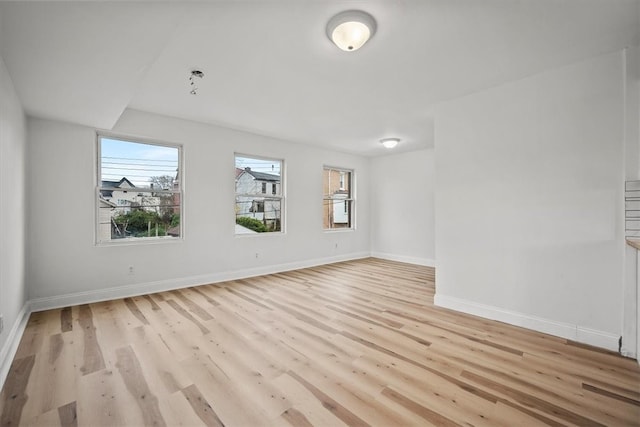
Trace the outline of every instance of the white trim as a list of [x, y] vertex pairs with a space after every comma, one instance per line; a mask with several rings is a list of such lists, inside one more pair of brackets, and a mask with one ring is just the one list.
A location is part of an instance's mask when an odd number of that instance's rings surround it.
[[[357, 218], [356, 215], [356, 197], [357, 193], [356, 172], [354, 168], [339, 167], [335, 166], [323, 165], [323, 187], [320, 194], [323, 194], [323, 202], [329, 200], [333, 201], [336, 200], [345, 200], [350, 201], [350, 227], [325, 228], [323, 223], [323, 232], [333, 233], [334, 232], [342, 232], [355, 231]], [[335, 199], [332, 197], [324, 197], [324, 171], [329, 171], [346, 172], [350, 172], [349, 187], [349, 198], [343, 199]], [[330, 179], [330, 173], [329, 176], [329, 187], [331, 186]]]
[[471, 301], [435, 293], [434, 305], [489, 319], [498, 321], [579, 342], [613, 351], [618, 353], [618, 336], [607, 332], [596, 330], [581, 326], [552, 320], [478, 303]]
[[116, 299], [172, 290], [201, 285], [240, 279], [282, 272], [338, 262], [366, 258], [371, 255], [367, 252], [359, 252], [350, 254], [268, 266], [203, 275], [171, 279], [121, 286], [105, 289], [34, 299], [30, 301], [30, 307], [33, 312]]
[[426, 258], [400, 255], [378, 252], [373, 251], [371, 254], [372, 257], [388, 260], [401, 262], [430, 267], [435, 267], [437, 262], [433, 259]]
[[3, 387], [11, 365], [15, 356], [17, 349], [26, 327], [31, 311], [30, 303], [26, 302], [18, 314], [17, 318], [12, 327], [4, 344], [0, 350], [0, 390]]
[[[120, 243], [118, 239], [100, 240], [99, 232], [100, 224], [100, 210], [99, 205], [100, 193], [104, 188], [102, 186], [102, 138], [133, 144], [148, 145], [158, 146], [177, 149], [178, 153], [177, 180], [179, 184], [179, 190], [159, 191], [163, 193], [180, 195], [180, 236], [173, 239], [180, 240], [184, 240], [184, 182], [184, 145], [181, 143], [175, 143], [160, 141], [145, 137], [137, 137], [120, 134], [105, 130], [96, 130], [95, 157], [94, 183], [96, 188], [95, 203], [94, 245], [98, 247], [102, 246], [132, 245], [142, 243], [146, 243], [133, 238], [127, 242]], [[155, 190], [136, 187], [137, 191], [151, 193]], [[157, 240], [159, 237], [149, 237], [147, 241], [152, 239]]]

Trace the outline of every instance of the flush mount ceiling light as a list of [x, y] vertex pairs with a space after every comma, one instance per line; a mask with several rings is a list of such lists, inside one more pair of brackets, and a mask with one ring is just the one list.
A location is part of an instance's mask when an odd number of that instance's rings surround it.
[[383, 146], [388, 149], [392, 149], [392, 148], [396, 147], [400, 140], [399, 138], [384, 138], [386, 139], [381, 139], [380, 141]]
[[363, 11], [355, 10], [349, 10], [340, 13], [331, 18], [327, 25], [327, 35], [342, 51], [355, 51], [364, 45], [374, 34], [376, 30], [376, 21], [371, 15]]

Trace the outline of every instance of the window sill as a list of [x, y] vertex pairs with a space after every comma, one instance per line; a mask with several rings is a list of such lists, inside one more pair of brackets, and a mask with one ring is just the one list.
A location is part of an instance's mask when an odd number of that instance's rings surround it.
[[156, 245], [159, 244], [171, 244], [182, 243], [185, 239], [182, 237], [170, 237], [165, 237], [136, 238], [130, 238], [116, 239], [109, 241], [104, 241], [96, 242], [95, 246], [101, 247], [122, 246]]
[[234, 233], [234, 237], [239, 238], [251, 238], [267, 236], [283, 236], [286, 234], [283, 230], [279, 232], [266, 232], [258, 233], [260, 232], [250, 233]]

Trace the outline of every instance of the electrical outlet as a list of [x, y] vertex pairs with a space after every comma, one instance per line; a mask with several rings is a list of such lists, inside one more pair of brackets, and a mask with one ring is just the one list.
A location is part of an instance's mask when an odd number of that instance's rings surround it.
[[0, 332], [1, 334], [4, 328], [3, 314], [2, 316], [0, 313]]
[[259, 253], [257, 252], [256, 251], [255, 256], [256, 259], [259, 258]]
[[129, 266], [128, 273], [130, 275], [134, 275], [135, 273], [135, 271], [133, 266]]

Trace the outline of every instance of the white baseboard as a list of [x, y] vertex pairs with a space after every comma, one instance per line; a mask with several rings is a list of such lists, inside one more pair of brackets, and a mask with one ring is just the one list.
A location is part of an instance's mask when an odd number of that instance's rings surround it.
[[635, 350], [636, 349], [631, 349], [625, 348], [624, 343], [624, 337], [623, 340], [623, 345], [620, 351], [621, 355], [629, 358], [636, 359], [640, 365], [640, 358]]
[[20, 311], [12, 327], [4, 344], [0, 350], [0, 390], [2, 389], [14, 357], [16, 353], [28, 321], [31, 312], [29, 302], [27, 302]]
[[370, 252], [355, 253], [282, 264], [265, 266], [218, 273], [163, 280], [116, 287], [34, 299], [30, 301], [30, 307], [33, 312], [110, 300], [166, 291], [207, 284], [229, 281], [311, 267], [338, 262], [366, 258], [370, 256]]
[[435, 293], [434, 301], [435, 305], [469, 314], [518, 326], [567, 339], [617, 352], [619, 336], [606, 332], [571, 324], [542, 318], [479, 303]]
[[433, 259], [400, 255], [373, 251], [371, 254], [372, 257], [388, 260], [401, 262], [419, 265], [431, 267], [435, 267], [437, 262]]

